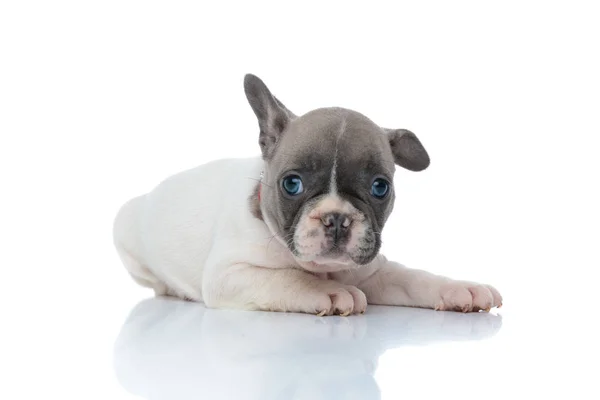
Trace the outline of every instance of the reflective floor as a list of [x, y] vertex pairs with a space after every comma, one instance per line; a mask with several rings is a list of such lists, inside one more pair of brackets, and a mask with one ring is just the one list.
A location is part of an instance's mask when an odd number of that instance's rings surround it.
[[[369, 306], [365, 315], [345, 317], [319, 317], [311, 315], [205, 309], [202, 304], [166, 298], [149, 298], [149, 292], [123, 283], [126, 290], [119, 290], [119, 280], [114, 280], [109, 291], [99, 294], [100, 286], [84, 288], [75, 296], [66, 289], [44, 297], [12, 299], [16, 307], [7, 307], [0, 342], [0, 365], [3, 372], [0, 393], [0, 399], [45, 398], [52, 393], [63, 399], [141, 399], [154, 400], [217, 399], [263, 400], [278, 399], [463, 399], [473, 397], [491, 399], [534, 399], [555, 396], [572, 399], [599, 399], [598, 380], [598, 328], [595, 311], [565, 303], [544, 307], [515, 307], [514, 304], [529, 304], [531, 299], [509, 290], [509, 299], [501, 309], [488, 313], [467, 314], [398, 307]], [[548, 281], [548, 288], [554, 290], [560, 283]], [[542, 291], [527, 292], [539, 296]]]
[[573, 388], [558, 385], [546, 371], [569, 370], [560, 365], [552, 366], [560, 353], [548, 348], [545, 354], [535, 353], [536, 345], [525, 332], [521, 343], [504, 330], [502, 317], [493, 313], [466, 314], [397, 307], [370, 307], [365, 315], [349, 317], [322, 317], [294, 314], [209, 310], [200, 304], [176, 301], [168, 298], [151, 298], [137, 304], [122, 327], [114, 346], [114, 368], [118, 381], [128, 393], [147, 399], [386, 399], [413, 398], [463, 398], [467, 393], [489, 398], [513, 398], [517, 395], [538, 395], [563, 389], [572, 394], [578, 392], [582, 399], [593, 393], [583, 387]]

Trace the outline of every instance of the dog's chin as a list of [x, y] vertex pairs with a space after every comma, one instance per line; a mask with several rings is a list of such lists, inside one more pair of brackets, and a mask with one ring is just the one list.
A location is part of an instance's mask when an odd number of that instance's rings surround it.
[[353, 262], [349, 255], [345, 254], [334, 258], [321, 256], [309, 257], [302, 257], [296, 259], [299, 265], [304, 269], [308, 271], [317, 273], [336, 272], [356, 268], [357, 264]]

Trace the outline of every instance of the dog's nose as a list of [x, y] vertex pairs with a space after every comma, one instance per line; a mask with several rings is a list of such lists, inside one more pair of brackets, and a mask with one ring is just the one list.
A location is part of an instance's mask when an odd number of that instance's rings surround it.
[[333, 236], [335, 242], [336, 241], [343, 236], [347, 235], [349, 228], [351, 222], [349, 216], [336, 212], [326, 214], [321, 217], [322, 224], [324, 225], [326, 234]]

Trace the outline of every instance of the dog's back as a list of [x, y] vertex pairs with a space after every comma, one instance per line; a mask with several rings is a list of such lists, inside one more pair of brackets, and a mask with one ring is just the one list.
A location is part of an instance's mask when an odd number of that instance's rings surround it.
[[234, 213], [249, 213], [248, 198], [260, 175], [261, 160], [257, 158], [243, 159], [227, 159], [214, 161], [174, 175], [166, 179], [150, 192], [130, 200], [121, 207], [114, 221], [114, 243], [125, 267], [138, 284], [154, 289], [156, 295], [171, 295], [198, 301], [202, 301], [203, 268], [217, 239], [223, 242], [223, 237], [218, 234], [217, 221], [231, 219], [227, 225], [238, 224], [244, 219]]

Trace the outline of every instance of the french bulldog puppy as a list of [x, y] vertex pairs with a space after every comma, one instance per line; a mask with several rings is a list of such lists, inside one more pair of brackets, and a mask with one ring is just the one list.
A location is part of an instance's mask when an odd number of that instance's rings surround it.
[[155, 295], [168, 295], [194, 301], [203, 301], [207, 307], [309, 313], [321, 315], [364, 313], [368, 304], [407, 306], [467, 312], [502, 306], [502, 297], [493, 286], [457, 280], [402, 266], [379, 253], [382, 229], [393, 208], [395, 196], [393, 184], [395, 165], [414, 171], [425, 170], [430, 162], [427, 152], [415, 134], [408, 130], [382, 128], [360, 113], [344, 108], [320, 108], [297, 117], [278, 100], [258, 77], [248, 74], [244, 80], [245, 94], [258, 120], [261, 157], [214, 161], [169, 177], [150, 192], [130, 200], [119, 210], [114, 223], [114, 244], [127, 270], [138, 284], [154, 289]]

